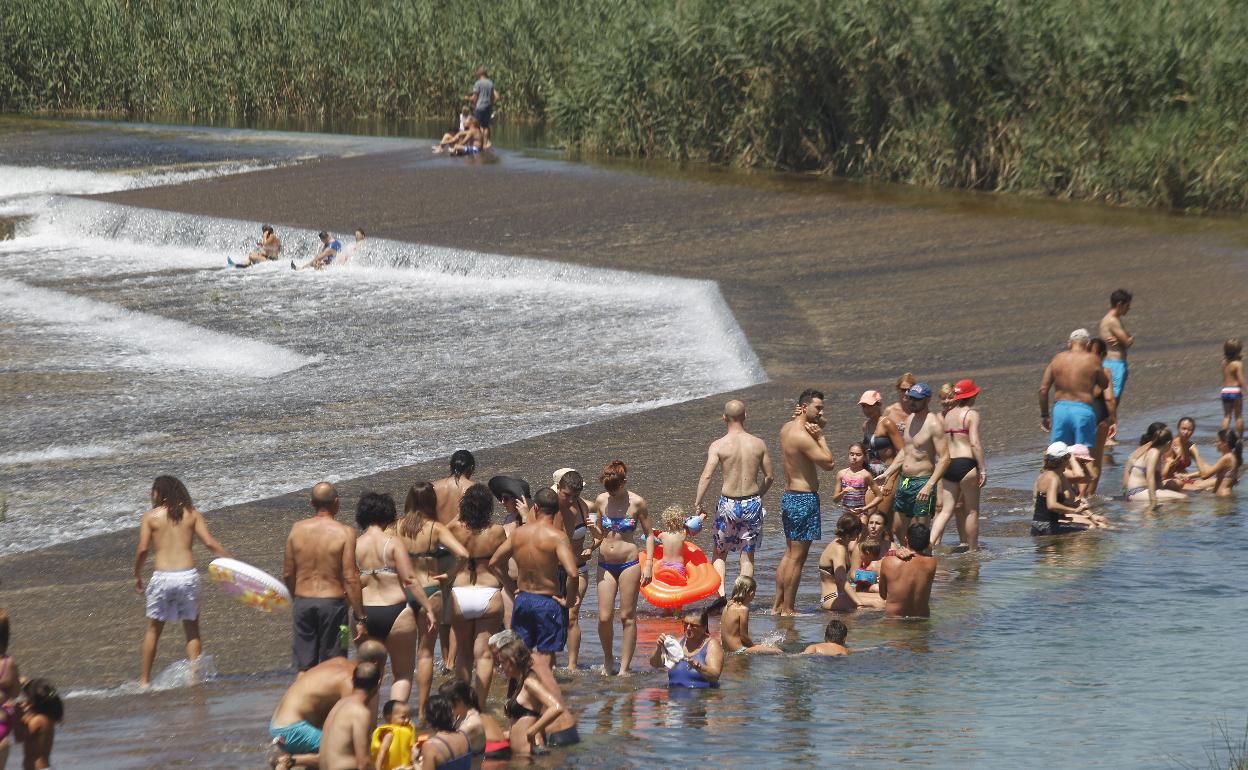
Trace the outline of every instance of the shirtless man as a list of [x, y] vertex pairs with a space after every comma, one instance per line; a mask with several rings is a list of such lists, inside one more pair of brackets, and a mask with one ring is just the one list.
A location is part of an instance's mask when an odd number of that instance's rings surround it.
[[[1070, 336], [1067, 350], [1055, 355], [1044, 371], [1039, 390], [1039, 399], [1042, 429], [1050, 432], [1051, 442], [1061, 441], [1069, 445], [1078, 444], [1094, 446], [1096, 442], [1097, 418], [1092, 403], [1096, 387], [1107, 388], [1109, 384], [1099, 357], [1088, 349], [1089, 336], [1086, 329], [1076, 329]], [[1054, 391], [1055, 401], [1050, 419], [1049, 402], [1050, 389]]]
[[930, 528], [925, 522], [911, 523], [906, 531], [907, 543], [913, 554], [904, 560], [893, 554], [882, 559], [878, 581], [880, 595], [885, 601], [885, 617], [930, 617], [930, 597], [937, 561], [930, 553]]
[[1112, 373], [1112, 388], [1115, 400], [1119, 405], [1128, 375], [1128, 350], [1133, 346], [1134, 338], [1125, 329], [1121, 319], [1131, 310], [1132, 294], [1124, 289], [1117, 289], [1110, 296], [1110, 309], [1099, 323], [1098, 336], [1105, 341], [1108, 349], [1104, 365]]
[[558, 495], [559, 509], [555, 519], [563, 528], [568, 537], [578, 565], [576, 579], [577, 591], [566, 596], [568, 621], [567, 644], [569, 653], [568, 668], [574, 671], [578, 668], [581, 637], [579, 614], [588, 585], [588, 560], [598, 544], [589, 530], [590, 511], [596, 509], [596, 503], [588, 502], [580, 496], [585, 485], [582, 475], [574, 469], [566, 468], [557, 473], [554, 489]]
[[278, 259], [282, 249], [281, 241], [276, 235], [272, 226], [265, 223], [262, 227], [262, 239], [256, 243], [257, 249], [251, 252], [246, 261], [235, 262], [232, 258], [227, 258], [227, 262], [232, 266], [238, 268], [245, 268], [255, 264]]
[[802, 571], [812, 542], [821, 539], [821, 525], [818, 469], [833, 471], [835, 462], [822, 431], [824, 398], [823, 393], [814, 389], [807, 389], [800, 394], [797, 401], [798, 412], [780, 430], [780, 443], [787, 487], [781, 501], [782, 524], [786, 535], [786, 550], [776, 571], [776, 594], [772, 614], [796, 615], [795, 602]]
[[455, 143], [450, 148], [449, 153], [455, 156], [475, 154], [479, 153], [484, 145], [484, 135], [479, 122], [474, 116], [467, 120], [467, 129], [457, 136]]
[[352, 674], [352, 691], [336, 703], [325, 720], [318, 765], [321, 770], [372, 770], [373, 765], [370, 759], [370, 739], [375, 714], [369, 703], [377, 693], [381, 676], [381, 666], [370, 663], [360, 663]]
[[907, 416], [904, 404], [906, 391], [917, 382], [917, 378], [909, 371], [899, 376], [895, 382], [896, 389], [898, 394], [898, 400], [884, 408], [883, 416], [889, 418], [897, 426], [902, 426]]
[[[218, 557], [228, 557], [229, 553], [213, 538], [201, 513], [193, 507], [189, 494], [182, 482], [171, 476], [162, 476], [155, 479], [151, 492], [152, 509], [142, 516], [134, 571], [136, 592], [147, 597], [146, 615], [148, 622], [143, 644], [140, 684], [144, 689], [150, 685], [151, 672], [158, 643], [166, 621], [181, 621], [186, 639], [187, 658], [193, 665], [201, 654], [201, 643], [198, 622], [199, 577], [195, 567], [192, 546], [196, 537]], [[141, 575], [150, 547], [155, 548], [153, 573], [145, 591]]]
[[355, 554], [356, 533], [352, 527], [334, 520], [339, 508], [339, 499], [333, 483], [321, 482], [313, 487], [310, 501], [315, 515], [294, 524], [286, 541], [283, 571], [283, 578], [293, 598], [293, 651], [296, 668], [302, 672], [330, 658], [348, 654], [340, 639], [340, 627], [346, 625], [348, 602], [355, 615], [355, 639], [364, 634], [366, 621]]
[[904, 396], [904, 405], [908, 415], [902, 425], [903, 448], [877, 483], [883, 485], [897, 473], [901, 474], [895, 493], [893, 511], [902, 515], [894, 516], [893, 528], [898, 540], [910, 523], [916, 519], [930, 519], [933, 515], [935, 502], [934, 491], [950, 462], [943, 419], [929, 412], [932, 390], [928, 384], [920, 382], [910, 387]]
[[298, 676], [279, 702], [271, 718], [269, 732], [282, 756], [277, 757], [278, 768], [292, 765], [315, 765], [322, 741], [322, 729], [331, 710], [339, 700], [351, 694], [353, 687], [352, 677], [358, 665], [372, 665], [376, 671], [385, 664], [387, 654], [384, 644], [369, 639], [358, 646], [357, 661], [342, 657], [332, 658], [317, 665]]
[[844, 622], [835, 618], [829, 621], [825, 629], [825, 641], [809, 645], [801, 654], [805, 655], [842, 656], [851, 653], [845, 645], [848, 629]]
[[[475, 457], [469, 450], [459, 449], [452, 453], [449, 464], [449, 475], [433, 482], [437, 505], [436, 509], [438, 522], [447, 527], [458, 518], [463, 491], [473, 485], [472, 476], [475, 471]], [[442, 601], [442, 612], [439, 622], [439, 639], [443, 661], [453, 661], [457, 659], [454, 645], [451, 638], [452, 602]], [[453, 577], [450, 573], [455, 568], [456, 562], [455, 556], [448, 552], [438, 558], [436, 566], [438, 573], [447, 576], [439, 582], [443, 597], [449, 597]]]
[[725, 405], [722, 418], [727, 427], [726, 434], [710, 444], [706, 462], [699, 481], [693, 509], [705, 522], [709, 514], [702, 505], [716, 468], [722, 468], [721, 492], [714, 518], [713, 547], [714, 566], [721, 579], [719, 594], [724, 597], [726, 584], [726, 557], [729, 552], [739, 551], [739, 575], [752, 577], [754, 573], [754, 556], [761, 543], [763, 517], [767, 515], [761, 499], [775, 481], [773, 467], [764, 441], [747, 432], [744, 425], [747, 415], [744, 402], [732, 399]]
[[[490, 559], [490, 568], [496, 572], [505, 572], [508, 559], [514, 558], [517, 568], [517, 592], [513, 605], [511, 628], [532, 652], [532, 669], [547, 689], [563, 704], [562, 692], [553, 674], [555, 654], [565, 646], [567, 630], [566, 597], [575, 595], [577, 580], [576, 560], [564, 528], [556, 519], [559, 509], [558, 494], [547, 487], [535, 493], [530, 522], [516, 528]], [[547, 732], [563, 732], [577, 723], [566, 710], [549, 728]], [[561, 570], [564, 578], [563, 586], [558, 581]]]

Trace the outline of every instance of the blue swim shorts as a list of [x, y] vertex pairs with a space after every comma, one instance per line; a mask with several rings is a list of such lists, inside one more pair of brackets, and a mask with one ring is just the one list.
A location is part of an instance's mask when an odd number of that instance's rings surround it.
[[755, 495], [750, 497], [737, 498], [721, 496], [715, 513], [713, 540], [714, 550], [718, 552], [739, 552], [752, 553], [756, 551], [761, 542], [763, 517], [766, 513], [760, 496]]
[[282, 751], [292, 754], [314, 754], [319, 753], [322, 731], [310, 724], [305, 720], [301, 720], [281, 728], [270, 727], [270, 734], [273, 739], [281, 739], [280, 747]]
[[567, 630], [567, 617], [564, 609], [553, 597], [526, 592], [519, 592], [515, 598], [512, 615], [512, 629], [530, 650], [546, 653], [560, 652], [565, 646]]
[[786, 491], [783, 495], [781, 501], [782, 524], [786, 537], [791, 540], [809, 542], [818, 541], [821, 537], [820, 499], [818, 493]]
[[1071, 445], [1080, 444], [1090, 447], [1095, 444], [1097, 428], [1097, 420], [1094, 409], [1090, 404], [1068, 401], [1057, 401], [1054, 405], [1052, 415], [1052, 427], [1050, 441], [1055, 442], [1060, 441]]
[[1128, 377], [1128, 364], [1126, 360], [1110, 359], [1106, 359], [1103, 363], [1112, 376], [1112, 389], [1116, 399], [1121, 395]]

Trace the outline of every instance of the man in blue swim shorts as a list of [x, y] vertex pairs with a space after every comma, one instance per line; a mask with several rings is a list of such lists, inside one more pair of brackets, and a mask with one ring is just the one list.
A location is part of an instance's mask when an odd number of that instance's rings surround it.
[[773, 615], [796, 615], [795, 601], [803, 570], [812, 542], [821, 538], [821, 525], [818, 470], [834, 470], [835, 460], [823, 434], [824, 394], [816, 389], [806, 389], [799, 395], [794, 416], [780, 430], [780, 443], [787, 487], [781, 501], [782, 524], [786, 535], [786, 550], [776, 571], [776, 595], [773, 605]]
[[740, 552], [740, 574], [753, 577], [754, 571], [754, 555], [761, 543], [763, 517], [767, 515], [761, 499], [774, 482], [774, 472], [765, 441], [745, 431], [746, 408], [742, 401], [733, 399], [725, 404], [722, 418], [727, 427], [725, 435], [710, 444], [704, 469], [699, 480], [694, 509], [705, 522], [709, 515], [702, 505], [716, 469], [722, 468], [721, 495], [715, 512], [713, 535], [713, 563], [721, 578], [720, 596], [726, 595], [725, 588], [729, 584], [726, 573], [726, 560], [728, 552]]
[[1124, 289], [1117, 289], [1110, 296], [1111, 308], [1099, 323], [1099, 335], [1106, 342], [1107, 352], [1104, 365], [1112, 374], [1112, 386], [1115, 399], [1120, 402], [1128, 373], [1127, 352], [1133, 345], [1134, 337], [1127, 333], [1121, 319], [1131, 310], [1132, 294]]
[[[555, 521], [559, 510], [559, 496], [553, 489], [545, 488], [534, 494], [533, 521], [515, 529], [490, 560], [491, 569], [506, 571], [509, 558], [514, 558], [518, 569], [517, 592], [513, 606], [511, 628], [531, 651], [534, 672], [548, 689], [562, 702], [561, 692], [553, 674], [555, 654], [564, 648], [567, 636], [566, 596], [577, 596], [578, 580], [577, 564], [563, 524]], [[562, 586], [558, 583], [561, 567], [565, 578]]]
[[[1092, 404], [1096, 387], [1104, 389], [1110, 386], [1098, 356], [1088, 349], [1089, 335], [1086, 329], [1080, 328], [1071, 333], [1068, 343], [1068, 350], [1056, 354], [1044, 371], [1039, 391], [1042, 428], [1050, 432], [1050, 441], [1091, 446], [1095, 444], [1097, 419]], [[1054, 391], [1055, 402], [1050, 417], [1049, 398], [1050, 390]]]
[[368, 640], [359, 645], [356, 661], [341, 657], [331, 658], [303, 672], [283, 695], [271, 719], [269, 732], [278, 751], [291, 756], [291, 765], [315, 764], [320, 748], [322, 728], [330, 710], [339, 699], [352, 691], [352, 679], [358, 663], [368, 663], [384, 668], [387, 657], [386, 649], [380, 641]]
[[[881, 485], [900, 473], [893, 503], [893, 511], [902, 515], [894, 516], [893, 527], [898, 542], [902, 542], [901, 536], [916, 519], [932, 518], [934, 511], [937, 485], [950, 464], [945, 427], [942, 418], [929, 411], [932, 389], [926, 382], [919, 382], [907, 389], [901, 402], [907, 416], [900, 427], [904, 442], [903, 448], [876, 482]], [[922, 548], [912, 544], [910, 548], [918, 551]]]

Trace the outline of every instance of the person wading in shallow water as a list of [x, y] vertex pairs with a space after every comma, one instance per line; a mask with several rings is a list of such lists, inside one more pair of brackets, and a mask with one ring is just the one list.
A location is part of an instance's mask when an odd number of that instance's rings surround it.
[[807, 389], [798, 396], [796, 413], [781, 429], [780, 442], [787, 487], [781, 501], [782, 523], [786, 538], [786, 548], [776, 572], [776, 595], [773, 605], [773, 614], [796, 615], [795, 602], [801, 576], [812, 542], [822, 538], [818, 469], [834, 470], [835, 460], [823, 434], [823, 417], [824, 397], [822, 391]]
[[[1110, 309], [1100, 321], [1098, 336], [1106, 341], [1108, 352], [1103, 365], [1112, 373], [1112, 391], [1116, 402], [1120, 404], [1128, 374], [1128, 350], [1134, 345], [1134, 337], [1127, 333], [1121, 319], [1131, 310], [1132, 294], [1124, 289], [1117, 289], [1110, 296]], [[1081, 441], [1076, 443], [1089, 443]]]
[[[1100, 358], [1088, 349], [1090, 338], [1086, 329], [1077, 329], [1070, 334], [1068, 350], [1056, 354], [1045, 369], [1039, 389], [1039, 400], [1042, 428], [1050, 433], [1050, 441], [1094, 446], [1096, 442], [1097, 416], [1093, 405], [1095, 389], [1109, 386]], [[1054, 391], [1055, 401], [1050, 419], [1049, 402], [1050, 389]]]
[[909, 414], [902, 428], [904, 447], [877, 483], [884, 484], [900, 471], [901, 477], [896, 488], [894, 507], [894, 531], [899, 540], [904, 528], [914, 521], [931, 519], [934, 510], [936, 485], [949, 466], [945, 427], [941, 418], [928, 412], [933, 390], [925, 383], [917, 383], [906, 391], [905, 404]]
[[878, 578], [879, 594], [885, 601], [885, 617], [930, 617], [930, 597], [937, 561], [929, 552], [930, 530], [925, 522], [911, 523], [906, 532], [907, 544], [914, 553], [904, 560], [896, 555], [890, 555], [882, 559]]
[[[448, 527], [458, 519], [463, 492], [473, 484], [472, 478], [475, 468], [475, 458], [471, 452], [461, 448], [452, 454], [449, 465], [449, 475], [432, 482], [436, 497], [437, 519], [440, 524]], [[449, 576], [438, 583], [443, 599], [441, 615], [438, 619], [439, 625], [439, 641], [445, 668], [453, 665], [457, 653], [451, 637], [452, 609], [450, 599], [450, 573], [456, 568], [456, 557], [448, 551], [439, 556], [436, 564], [437, 574]]]
[[705, 465], [698, 484], [693, 510], [705, 521], [709, 514], [702, 504], [716, 469], [722, 468], [721, 492], [714, 518], [713, 543], [713, 563], [721, 578], [720, 595], [725, 596], [727, 553], [739, 551], [739, 575], [750, 577], [754, 575], [754, 556], [761, 543], [763, 517], [767, 514], [761, 500], [774, 482], [774, 472], [765, 441], [745, 431], [746, 409], [744, 403], [734, 399], [725, 405], [722, 418], [727, 427], [726, 434], [710, 444]]

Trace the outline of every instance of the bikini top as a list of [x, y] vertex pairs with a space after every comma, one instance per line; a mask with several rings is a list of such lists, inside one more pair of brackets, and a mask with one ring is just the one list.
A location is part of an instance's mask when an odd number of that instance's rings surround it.
[[443, 557], [449, 553], [449, 549], [440, 542], [435, 545], [434, 540], [436, 528], [431, 522], [430, 529], [429, 544], [424, 552], [409, 552], [409, 556], [414, 558], [425, 557], [439, 558]]
[[960, 428], [946, 428], [945, 432], [948, 434], [969, 434], [969, 430], [966, 426], [966, 417], [969, 409], [963, 410], [961, 422], [962, 424]]
[[366, 577], [375, 576], [379, 574], [397, 574], [397, 569], [387, 564], [386, 555], [388, 548], [394, 537], [387, 537], [382, 548], [382, 556], [383, 566], [375, 569], [359, 570], [359, 577]]
[[[436, 765], [437, 770], [469, 770], [472, 765], [472, 754], [469, 749], [469, 752], [456, 756]], [[428, 741], [438, 741], [446, 748], [448, 753], [453, 755], [454, 753], [447, 742], [439, 736], [433, 736]]]
[[879, 450], [884, 449], [892, 449], [892, 443], [887, 434], [883, 435], [875, 435], [871, 432], [864, 432], [864, 440], [863, 442], [867, 449], [868, 457], [874, 459], [879, 459]]
[[541, 718], [541, 712], [525, 706], [519, 702], [519, 696], [523, 689], [523, 681], [511, 680], [508, 687], [508, 697], [504, 707], [504, 715], [514, 721], [527, 716], [537, 718]]
[[632, 517], [611, 517], [604, 515], [599, 518], [603, 529], [619, 533], [630, 533], [636, 530], [638, 526], [637, 519]]
[[587, 520], [585, 514], [579, 501], [577, 501], [576, 508], [580, 516], [580, 522], [577, 527], [572, 531], [571, 540], [581, 540], [585, 538], [588, 532], [587, 525]]

